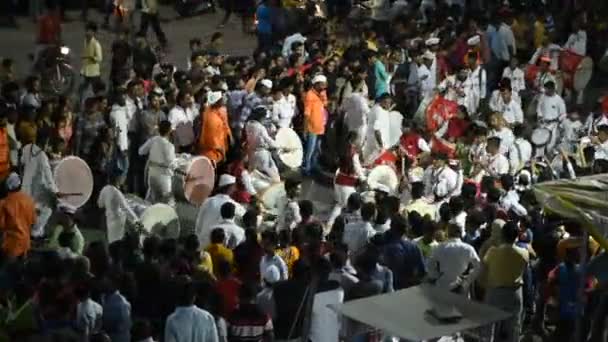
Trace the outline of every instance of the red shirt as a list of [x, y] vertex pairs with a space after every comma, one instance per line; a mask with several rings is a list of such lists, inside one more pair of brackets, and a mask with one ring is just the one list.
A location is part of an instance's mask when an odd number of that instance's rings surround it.
[[451, 119], [448, 124], [447, 135], [447, 139], [457, 139], [462, 137], [466, 135], [466, 132], [469, 127], [469, 122], [463, 119], [455, 117]]
[[59, 42], [61, 31], [61, 19], [58, 13], [49, 13], [39, 18], [38, 44], [58, 44]]
[[240, 280], [234, 277], [228, 277], [230, 278], [222, 279], [218, 280], [215, 285], [215, 290], [217, 294], [221, 297], [221, 301], [222, 305], [220, 311], [222, 317], [227, 317], [235, 311], [238, 306], [239, 302], [239, 291], [242, 284]]
[[418, 156], [422, 151], [419, 147], [418, 143], [421, 138], [419, 134], [412, 132], [404, 134], [400, 137], [400, 143], [401, 147], [405, 150], [410, 158], [414, 158]]

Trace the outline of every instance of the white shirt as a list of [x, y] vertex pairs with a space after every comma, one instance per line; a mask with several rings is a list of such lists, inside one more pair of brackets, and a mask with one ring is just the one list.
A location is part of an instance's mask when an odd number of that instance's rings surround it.
[[240, 204], [233, 200], [230, 196], [220, 193], [206, 199], [201, 206], [197, 215], [195, 227], [195, 232], [199, 239], [203, 248], [207, 246], [210, 242], [210, 233], [215, 226], [220, 223], [222, 219], [220, 210], [222, 205], [227, 202], [232, 202], [235, 206], [235, 217], [239, 220], [246, 212], [245, 208]]
[[301, 219], [300, 209], [297, 200], [291, 200], [286, 197], [280, 199], [281, 203], [278, 207], [280, 211], [277, 220], [278, 224], [277, 228], [279, 231], [287, 229], [291, 230], [295, 228], [297, 224], [301, 222], [302, 218]]
[[265, 126], [261, 123], [252, 119], [251, 121], [248, 121], [245, 128], [247, 141], [247, 147], [250, 151], [258, 149], [268, 149], [277, 147], [275, 140], [271, 138]]
[[560, 126], [560, 135], [564, 141], [578, 144], [578, 140], [581, 138], [583, 130], [583, 124], [580, 120], [574, 121], [567, 117], [561, 121]]
[[507, 127], [503, 127], [499, 130], [494, 129], [490, 131], [490, 137], [497, 137], [501, 139], [500, 149], [499, 149], [501, 154], [506, 154], [509, 150], [513, 144], [515, 138], [511, 130]]
[[322, 292], [315, 294], [313, 302], [310, 326], [310, 341], [327, 342], [340, 340], [339, 332], [340, 328], [340, 317], [336, 311], [332, 306], [341, 304], [344, 299], [344, 291], [341, 287], [336, 289]]
[[128, 95], [125, 101], [127, 109], [128, 128], [128, 132], [135, 132], [137, 128], [136, 115], [137, 111], [143, 110], [143, 106], [142, 102], [138, 98], [134, 100], [130, 97]]
[[513, 93], [517, 94], [521, 91], [526, 89], [526, 85], [525, 76], [524, 72], [518, 67], [511, 69], [508, 65], [503, 71], [502, 77], [507, 78], [511, 80], [511, 85]]
[[100, 331], [102, 326], [102, 319], [103, 311], [102, 306], [91, 299], [88, 298], [83, 301], [80, 301], [77, 305], [77, 309], [76, 324], [86, 337], [87, 342], [88, 341], [88, 337]]
[[[196, 112], [193, 107], [187, 108], [183, 108], [176, 105], [169, 112], [168, 116], [168, 120], [171, 124], [172, 129], [175, 130], [176, 137], [180, 138], [178, 139], [178, 145], [183, 146], [191, 145], [194, 139], [194, 135], [193, 130], [191, 136], [188, 130], [192, 130], [192, 126], [194, 121], [196, 117]], [[181, 126], [186, 126], [183, 128], [184, 132], [181, 131]]]
[[284, 95], [278, 100], [273, 102], [272, 107], [272, 120], [277, 126], [281, 128], [286, 127], [291, 127], [292, 119], [295, 114], [295, 110]]
[[226, 239], [225, 243], [228, 248], [233, 249], [245, 240], [245, 233], [244, 229], [235, 223], [234, 219], [222, 219], [219, 223], [213, 226], [213, 229], [219, 228], [223, 229], [224, 233], [225, 233]]
[[445, 197], [455, 193], [460, 189], [457, 189], [459, 181], [458, 173], [448, 166], [444, 166], [440, 169], [436, 169], [432, 166], [426, 169], [423, 178], [427, 196]]
[[130, 120], [129, 116], [129, 112], [127, 106], [119, 106], [118, 104], [114, 104], [111, 110], [110, 117], [112, 125], [115, 130], [115, 134], [117, 134], [117, 145], [120, 151], [127, 151], [129, 146], [128, 129]]
[[286, 264], [284, 260], [280, 256], [276, 254], [272, 256], [264, 255], [260, 260], [260, 274], [263, 276], [268, 268], [273, 265], [277, 267], [279, 271], [280, 277], [280, 281], [288, 280], [288, 269]]
[[[433, 250], [427, 264], [428, 275], [430, 279], [436, 280], [435, 285], [448, 290], [452, 290], [460, 286], [466, 289], [476, 277], [480, 269], [480, 260], [474, 248], [470, 245], [457, 238], [452, 238], [438, 245]], [[460, 278], [471, 266], [472, 268], [466, 280]]]
[[431, 70], [423, 63], [418, 66], [418, 77], [420, 81], [420, 93], [423, 99], [431, 96], [436, 85], [435, 86], [434, 80], [431, 74]]
[[602, 114], [598, 117], [594, 117], [593, 113], [590, 113], [586, 120], [585, 125], [585, 130], [587, 135], [593, 135], [597, 134], [597, 127], [601, 126], [602, 125], [608, 125], [608, 118], [606, 115]]
[[466, 236], [466, 221], [467, 215], [466, 211], [462, 211], [459, 213], [450, 220], [449, 223], [457, 225], [461, 230], [462, 237]]
[[598, 145], [596, 145], [594, 155], [594, 160], [608, 160], [608, 140]]
[[487, 74], [485, 70], [481, 66], [477, 66], [475, 69], [469, 72], [467, 79], [463, 86], [469, 90], [465, 92], [465, 99], [466, 101], [464, 105], [466, 106], [470, 114], [476, 114], [479, 106], [480, 100], [486, 98], [487, 88]]
[[510, 190], [499, 199], [499, 204], [504, 210], [508, 212], [512, 209], [518, 216], [522, 217], [527, 215], [527, 210], [519, 202], [519, 196], [516, 190]]
[[343, 243], [347, 245], [348, 249], [351, 254], [357, 253], [359, 251], [366, 245], [370, 238], [374, 236], [376, 232], [371, 223], [361, 220], [360, 220], [346, 224], [344, 228], [343, 239]]
[[509, 169], [510, 167], [508, 159], [501, 153], [497, 153], [497, 154], [493, 156], [487, 155], [487, 170], [489, 171], [490, 175], [494, 177], [509, 173]]
[[539, 122], [545, 121], [545, 122], [558, 120], [566, 115], [566, 106], [564, 101], [560, 95], [554, 94], [553, 96], [549, 96], [545, 94], [542, 94], [539, 99], [537, 107], [537, 114]]
[[506, 122], [510, 124], [523, 123], [524, 117], [523, 111], [521, 107], [521, 99], [517, 96], [515, 92], [512, 92], [512, 96], [509, 102], [505, 104], [505, 101], [501, 95], [499, 90], [495, 90], [492, 94], [489, 105], [492, 110], [501, 113]]
[[23, 147], [20, 162], [23, 167], [22, 188], [23, 192], [31, 196], [37, 205], [51, 205], [53, 198], [53, 194], [58, 192], [47, 154], [36, 145], [29, 144]]
[[165, 137], [159, 136], [155, 136], [150, 138], [140, 147], [138, 152], [140, 156], [148, 155], [149, 166], [164, 169], [163, 173], [169, 175], [173, 175], [173, 165], [176, 158], [174, 145]]
[[372, 114], [374, 118], [372, 136], [373, 141], [376, 141], [375, 136], [375, 132], [380, 132], [381, 137], [383, 145], [378, 147], [385, 149], [389, 147], [388, 145], [390, 133], [390, 127], [389, 112], [377, 104], [372, 109]]
[[219, 342], [215, 319], [209, 312], [199, 308], [195, 305], [186, 307], [182, 306], [178, 306], [175, 310], [166, 320], [164, 338], [164, 342]]
[[[120, 223], [125, 217], [129, 219], [129, 221], [134, 222], [138, 220], [137, 216], [129, 205], [121, 191], [114, 186], [108, 184], [99, 193], [97, 204], [99, 208], [105, 209], [106, 221], [107, 223], [118, 222]], [[108, 231], [108, 242], [111, 243], [122, 238], [122, 231]]]
[[532, 65], [536, 65], [539, 58], [544, 55], [548, 55], [551, 59], [550, 66], [550, 70], [558, 70], [559, 66], [559, 59], [561, 52], [561, 48], [559, 45], [551, 43], [546, 47], [538, 47], [528, 63]]
[[529, 141], [523, 138], [517, 138], [514, 142], [509, 150], [508, 154], [509, 158], [510, 172], [513, 175], [517, 173], [526, 163], [530, 161], [532, 154], [532, 146]]
[[[350, 95], [344, 99], [342, 105], [342, 109], [345, 113], [344, 118], [344, 122], [350, 131], [355, 131], [358, 129], [367, 125], [367, 117], [370, 112], [368, 101], [365, 95], [361, 93], [355, 92]], [[361, 139], [365, 137], [359, 137]]]
[[564, 49], [569, 50], [581, 56], [586, 56], [587, 38], [586, 30], [580, 30], [575, 33], [571, 33], [567, 41], [564, 45]]

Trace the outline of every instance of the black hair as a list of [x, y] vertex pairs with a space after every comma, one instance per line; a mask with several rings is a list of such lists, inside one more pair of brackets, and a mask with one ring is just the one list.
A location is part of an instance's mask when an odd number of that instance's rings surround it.
[[278, 235], [275, 231], [269, 230], [262, 232], [261, 237], [262, 241], [264, 241], [273, 245], [276, 246], [278, 245]]
[[235, 213], [236, 207], [233, 203], [229, 202], [227, 202], [222, 205], [220, 209], [221, 217], [224, 219], [231, 219], [235, 217]]
[[368, 202], [369, 203], [364, 203], [361, 209], [361, 216], [364, 221], [369, 221], [373, 220], [373, 219], [376, 214], [376, 207], [374, 203]]
[[223, 229], [221, 228], [214, 228], [211, 232], [211, 238], [210, 236], [211, 243], [224, 243], [225, 239], [226, 239], [226, 235]]
[[306, 217], [311, 217], [314, 213], [314, 206], [311, 200], [303, 200], [298, 202], [298, 206], [299, 205], [301, 216]]
[[352, 210], [357, 210], [361, 209], [362, 204], [362, 200], [360, 194], [356, 192], [350, 194], [347, 200], [347, 208], [351, 209]]
[[518, 237], [519, 233], [519, 229], [516, 222], [514, 221], [507, 221], [502, 228], [501, 233], [503, 241], [507, 243], [513, 243]]
[[258, 224], [258, 214], [259, 214], [257, 209], [248, 209], [250, 210], [246, 211], [242, 218], [242, 222], [244, 227], [247, 228], [256, 228]]
[[396, 215], [391, 219], [390, 226], [391, 231], [396, 233], [400, 236], [404, 235], [407, 232], [408, 224], [407, 220], [402, 216], [400, 215]]
[[164, 120], [160, 122], [158, 126], [158, 130], [160, 135], [164, 136], [170, 133], [172, 128], [171, 122], [168, 121], [168, 120]]
[[411, 196], [413, 200], [418, 199], [423, 197], [424, 193], [424, 184], [421, 182], [414, 182], [412, 183], [411, 184]]

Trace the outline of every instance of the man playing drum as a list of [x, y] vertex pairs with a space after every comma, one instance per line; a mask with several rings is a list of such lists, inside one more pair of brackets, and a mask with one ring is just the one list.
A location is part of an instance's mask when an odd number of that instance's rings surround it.
[[374, 162], [376, 158], [380, 156], [386, 149], [390, 148], [388, 144], [390, 128], [389, 112], [392, 106], [392, 100], [389, 94], [387, 93], [381, 95], [377, 98], [376, 103], [370, 112], [367, 130], [367, 135], [363, 149], [364, 164], [370, 164]]
[[425, 196], [431, 198], [435, 197], [435, 201], [440, 201], [448, 199], [452, 196], [457, 195], [461, 189], [458, 188], [459, 182], [459, 178], [458, 173], [449, 167], [447, 155], [440, 153], [433, 153], [433, 163], [425, 171], [423, 177], [423, 182], [425, 186]]
[[544, 87], [546, 92], [539, 97], [537, 108], [537, 116], [538, 126], [546, 129], [551, 132], [551, 136], [545, 148], [545, 152], [549, 152], [553, 150], [559, 137], [558, 124], [566, 115], [566, 108], [565, 103], [561, 96], [556, 93], [555, 84], [552, 80], [545, 83]]
[[[259, 106], [254, 108], [249, 116], [249, 121], [245, 124], [245, 129], [249, 170], [255, 178], [260, 178], [269, 185], [275, 183], [280, 182], [280, 176], [279, 171], [270, 151], [278, 148], [275, 140], [271, 138], [266, 128], [261, 121], [267, 117], [267, 109], [263, 106]], [[256, 183], [260, 183], [254, 181], [254, 188]]]
[[140, 147], [138, 152], [140, 156], [148, 155], [148, 159], [146, 167], [147, 171], [147, 182], [148, 188], [146, 200], [152, 203], [162, 202], [167, 204], [174, 205], [174, 201], [172, 189], [172, 178], [175, 159], [175, 148], [169, 139], [172, 130], [170, 121], [162, 121], [159, 125], [159, 135], [150, 138]]

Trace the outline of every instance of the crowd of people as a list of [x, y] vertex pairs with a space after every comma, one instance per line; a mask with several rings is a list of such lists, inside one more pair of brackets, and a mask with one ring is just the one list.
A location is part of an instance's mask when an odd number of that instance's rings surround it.
[[[382, 332], [340, 316], [328, 306], [424, 284], [505, 310], [511, 317], [483, 334], [498, 341], [518, 341], [529, 333], [554, 341], [604, 341], [608, 300], [603, 277], [585, 271], [587, 263], [603, 253], [598, 242], [586, 236], [583, 224], [546, 211], [531, 190], [535, 183], [608, 172], [608, 100], [573, 84], [575, 69], [564, 67], [564, 56], [597, 60], [599, 46], [591, 44], [606, 24], [594, 1], [375, 1], [362, 4], [333, 0], [318, 6], [268, 0], [243, 13], [243, 23], [256, 21], [258, 47], [252, 56], [224, 56], [221, 29], [208, 40], [190, 39], [190, 60], [167, 63], [161, 54], [168, 41], [160, 27], [156, 1], [143, 0], [140, 33], [118, 28], [113, 46], [102, 46], [97, 38], [97, 23], [87, 22], [78, 88], [61, 95], [49, 88], [45, 73], [19, 74], [12, 59], [4, 58], [0, 70], [0, 178], [4, 186], [0, 206], [0, 341], [163, 341], [170, 342], [305, 341], [319, 342], [399, 340]], [[176, 206], [174, 179], [178, 160], [204, 155], [214, 167], [216, 183], [212, 193], [198, 208], [194, 226], [176, 239], [146, 233], [126, 195], [137, 195], [149, 202]], [[67, 155], [82, 158], [92, 171], [94, 183], [91, 199], [80, 209], [68, 204], [53, 175], [53, 168]], [[56, 49], [61, 41], [61, 16], [53, 1], [41, 17], [37, 51]], [[297, 152], [297, 147], [284, 147], [276, 137], [279, 131], [292, 130], [302, 139], [302, 166], [296, 171], [280, 155]], [[332, 184], [334, 199], [303, 198], [302, 186]], [[269, 208], [262, 195], [277, 183], [285, 189], [275, 208]], [[102, 222], [103, 241], [86, 241], [91, 222]], [[160, 48], [156, 50], [145, 34], [152, 23]], [[369, 179], [379, 166], [386, 178]], [[227, 19], [236, 4], [225, 3]], [[297, 17], [302, 26], [292, 27], [290, 20]], [[109, 53], [110, 71], [102, 66]]]

